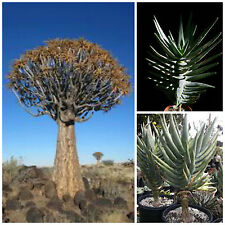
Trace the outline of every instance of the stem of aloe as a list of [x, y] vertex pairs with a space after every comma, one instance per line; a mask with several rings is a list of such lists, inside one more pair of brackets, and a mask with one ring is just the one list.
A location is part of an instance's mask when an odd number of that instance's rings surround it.
[[188, 209], [188, 196], [189, 192], [188, 191], [184, 191], [180, 193], [181, 198], [182, 214], [182, 219], [184, 223], [190, 223], [190, 215]]
[[153, 205], [154, 207], [158, 207], [160, 205], [159, 198], [159, 191], [156, 187], [156, 189], [152, 190], [154, 200]]

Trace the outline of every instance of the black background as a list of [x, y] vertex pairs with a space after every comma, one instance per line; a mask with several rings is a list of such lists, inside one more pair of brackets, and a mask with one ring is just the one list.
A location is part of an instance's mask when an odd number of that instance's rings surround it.
[[[172, 103], [161, 90], [157, 89], [152, 81], [146, 78], [149, 76], [149, 66], [145, 58], [149, 57], [147, 52], [150, 44], [154, 47], [158, 46], [154, 34], [156, 31], [153, 21], [153, 15], [155, 15], [159, 23], [166, 35], [167, 35], [169, 29], [172, 33], [176, 41], [177, 40], [180, 17], [182, 15], [184, 28], [191, 12], [192, 14], [192, 22], [198, 25], [196, 33], [197, 36], [213, 22], [218, 16], [220, 18], [208, 34], [203, 42], [204, 43], [211, 38], [220, 32], [222, 32], [222, 3], [152, 3], [147, 3], [137, 3], [137, 111], [163, 111], [167, 106], [172, 104]], [[198, 81], [215, 86], [215, 89], [209, 89], [201, 95], [197, 102], [191, 106], [194, 111], [222, 111], [222, 90], [222, 57], [221, 57], [214, 61], [221, 63], [212, 69], [218, 73], [211, 77]], [[222, 42], [208, 54], [206, 58], [217, 53], [222, 52]]]

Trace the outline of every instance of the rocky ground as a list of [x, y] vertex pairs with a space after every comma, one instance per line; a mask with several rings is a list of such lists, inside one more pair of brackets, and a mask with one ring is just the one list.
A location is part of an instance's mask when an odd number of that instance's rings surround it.
[[62, 199], [58, 199], [56, 193], [55, 184], [50, 180], [51, 170], [49, 169], [41, 169], [34, 166], [29, 167], [25, 166], [21, 166], [18, 171], [11, 180], [3, 179], [3, 222], [90, 222], [133, 222], [134, 218], [134, 201], [133, 178], [133, 165], [119, 164], [111, 166], [83, 166], [82, 169], [83, 178], [85, 185], [85, 192], [79, 192], [72, 198], [66, 195]]

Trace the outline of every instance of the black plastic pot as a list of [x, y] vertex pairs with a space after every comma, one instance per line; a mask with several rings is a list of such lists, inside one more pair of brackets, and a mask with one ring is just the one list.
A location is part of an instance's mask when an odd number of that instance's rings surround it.
[[219, 223], [224, 220], [223, 219], [223, 218], [219, 218], [215, 220], [211, 223]]
[[165, 186], [167, 187], [163, 187], [162, 190], [167, 191], [169, 190], [171, 193], [175, 191], [175, 188], [174, 188], [170, 186]]
[[[167, 218], [166, 220], [166, 215], [172, 210], [177, 209], [175, 208], [181, 207], [181, 204], [172, 204], [172, 205], [166, 208], [162, 214], [162, 221], [168, 223]], [[209, 210], [199, 206], [194, 205], [190, 205], [188, 206], [199, 210], [205, 213], [209, 217], [209, 221], [207, 221], [207, 223], [211, 223], [213, 220], [213, 215]]]
[[137, 198], [138, 200], [141, 196], [148, 195], [152, 195], [152, 192], [150, 191], [144, 191], [143, 193], [137, 194]]
[[[140, 202], [141, 200], [147, 198], [147, 197], [151, 197], [154, 195], [150, 194], [145, 194], [147, 195], [142, 195], [142, 196], [138, 198], [139, 214], [140, 218], [140, 222], [144, 223], [145, 222], [162, 222], [162, 215], [163, 211], [167, 208], [167, 206], [161, 207], [150, 207], [141, 205]], [[166, 197], [170, 198], [170, 196], [167, 196], [161, 195], [161, 197]]]

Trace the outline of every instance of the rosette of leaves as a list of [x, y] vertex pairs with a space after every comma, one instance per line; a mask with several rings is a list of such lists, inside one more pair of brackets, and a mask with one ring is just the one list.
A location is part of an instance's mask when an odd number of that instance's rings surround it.
[[164, 91], [174, 104], [175, 105], [168, 107], [174, 111], [179, 111], [183, 108], [190, 108], [189, 105], [194, 104], [200, 96], [200, 94], [204, 92], [209, 88], [214, 88], [214, 86], [201, 82], [197, 82], [203, 79], [216, 74], [217, 73], [211, 70], [211, 69], [217, 66], [219, 62], [214, 62], [222, 53], [215, 54], [207, 58], [208, 54], [222, 41], [221, 34], [223, 33], [216, 34], [213, 38], [206, 42], [205, 41], [207, 35], [214, 26], [218, 19], [217, 17], [198, 37], [196, 32], [197, 28], [197, 25], [192, 24], [192, 17], [191, 15], [185, 28], [183, 27], [182, 18], [180, 21], [178, 40], [175, 40], [170, 30], [168, 37], [166, 35], [160, 26], [156, 18], [154, 17], [154, 22], [157, 32], [154, 34], [159, 44], [159, 51], [152, 46], [150, 46], [151, 50], [147, 59], [148, 63], [151, 67], [150, 76], [149, 78], [155, 83], [157, 87]]
[[206, 129], [206, 124], [203, 124], [200, 130], [196, 134], [193, 139], [189, 134], [187, 116], [188, 115], [184, 115], [182, 128], [180, 130], [174, 118], [170, 113], [170, 120], [167, 125], [164, 114], [161, 118], [162, 132], [159, 136], [158, 142], [157, 146], [158, 146], [161, 152], [163, 157], [159, 158], [156, 154], [152, 154], [156, 160], [156, 162], [162, 171], [163, 177], [167, 183], [178, 190], [178, 195], [180, 196], [182, 205], [182, 214], [184, 222], [190, 222], [190, 218], [188, 210], [188, 199], [191, 191], [196, 190], [204, 186], [210, 185], [210, 178], [208, 174], [204, 173], [205, 169], [215, 153], [216, 146], [217, 142], [217, 138], [218, 134], [213, 134], [213, 128], [215, 123], [215, 119]]
[[148, 117], [147, 124], [143, 124], [141, 128], [141, 137], [137, 136], [137, 153], [138, 165], [144, 176], [147, 186], [152, 190], [154, 201], [153, 205], [158, 207], [159, 199], [160, 188], [163, 183], [163, 181], [160, 175], [159, 167], [157, 166], [156, 161], [153, 156], [153, 154], [160, 158], [161, 158], [161, 153], [160, 153], [158, 148], [156, 139], [157, 139], [156, 135], [152, 132], [150, 119]]

